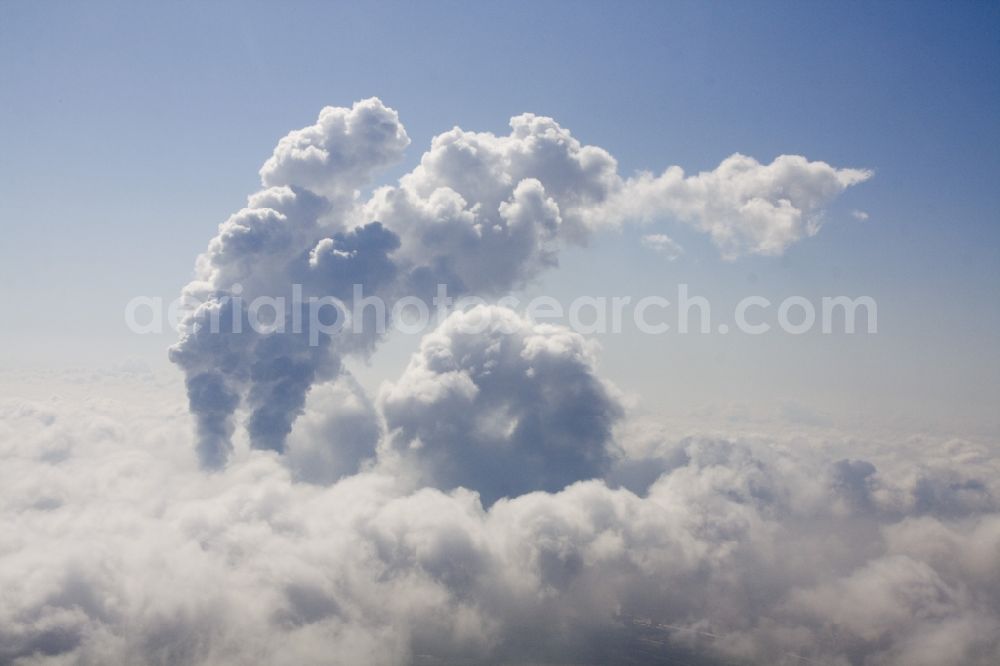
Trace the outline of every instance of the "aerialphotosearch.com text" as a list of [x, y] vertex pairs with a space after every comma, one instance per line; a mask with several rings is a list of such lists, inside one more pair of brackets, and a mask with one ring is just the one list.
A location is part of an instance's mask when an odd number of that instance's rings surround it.
[[406, 334], [421, 334], [435, 327], [456, 311], [471, 313], [457, 322], [475, 334], [492, 325], [486, 316], [476, 316], [475, 306], [495, 305], [512, 309], [539, 323], [560, 324], [584, 335], [619, 333], [631, 327], [642, 334], [729, 334], [760, 335], [777, 332], [796, 336], [818, 330], [824, 334], [877, 334], [877, 304], [871, 296], [825, 296], [816, 300], [794, 295], [776, 301], [760, 295], [745, 296], [737, 303], [726, 320], [716, 320], [716, 311], [706, 297], [692, 294], [688, 284], [679, 283], [672, 299], [662, 295], [632, 296], [578, 296], [565, 303], [551, 296], [536, 296], [526, 300], [510, 295], [490, 301], [474, 296], [450, 297], [447, 284], [438, 284], [435, 295], [429, 299], [408, 295], [388, 301], [378, 295], [366, 295], [362, 284], [353, 285], [351, 298], [341, 299], [328, 295], [305, 295], [302, 285], [292, 285], [288, 295], [257, 295], [248, 298], [239, 284], [202, 302], [193, 302], [190, 297], [165, 304], [163, 298], [139, 296], [125, 304], [125, 324], [137, 334], [162, 333], [167, 326], [175, 330], [191, 326], [208, 327], [212, 333], [239, 333], [247, 329], [259, 334], [286, 333], [309, 334], [311, 343], [318, 344], [323, 335], [383, 333], [393, 330]]

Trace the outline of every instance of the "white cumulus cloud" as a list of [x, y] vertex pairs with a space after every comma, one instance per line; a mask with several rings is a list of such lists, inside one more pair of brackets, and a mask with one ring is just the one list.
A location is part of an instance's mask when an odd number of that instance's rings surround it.
[[[0, 591], [0, 659], [9, 664], [294, 664], [525, 663], [668, 663], [994, 664], [1000, 655], [1000, 488], [996, 449], [960, 440], [858, 440], [819, 434], [813, 439], [652, 436], [641, 445], [622, 441], [621, 453], [660, 471], [645, 488], [621, 489], [600, 478], [505, 498], [486, 507], [474, 488], [421, 488], [379, 463], [336, 480], [299, 479], [302, 461], [291, 454], [303, 439], [337, 457], [369, 408], [349, 401], [331, 413], [333, 393], [315, 401], [296, 425], [286, 457], [238, 444], [229, 466], [211, 475], [200, 470], [187, 444], [178, 395], [147, 377], [124, 376], [77, 387], [75, 395], [34, 402], [10, 398], [0, 401]], [[491, 360], [502, 381], [530, 388], [531, 382], [510, 376], [528, 363], [588, 374], [587, 353], [561, 333], [519, 328], [524, 334], [508, 353], [487, 353], [494, 336], [447, 342], [448, 327], [416, 357], [442, 364], [418, 383], [413, 366], [397, 381], [431, 418], [451, 390], [471, 396], [491, 389], [477, 382]], [[504, 446], [510, 439], [476, 420], [485, 432], [474, 446]], [[450, 373], [470, 373], [471, 388], [454, 389]], [[550, 410], [522, 405], [512, 410], [527, 418]], [[449, 356], [472, 345], [467, 365]], [[461, 415], [440, 413], [464, 427]]]
[[661, 174], [642, 173], [626, 180], [606, 202], [588, 214], [595, 224], [629, 220], [651, 221], [662, 218], [675, 218], [707, 234], [727, 259], [733, 259], [744, 254], [779, 255], [794, 243], [817, 233], [822, 224], [822, 208], [849, 187], [872, 178], [873, 172], [865, 169], [839, 169], [820, 161], [810, 161], [798, 155], [781, 155], [768, 164], [762, 164], [751, 157], [735, 154], [722, 161], [715, 170], [689, 176], [679, 167], [670, 167]]
[[675, 241], [665, 234], [649, 234], [642, 237], [642, 244], [654, 251], [662, 254], [666, 257], [668, 261], [673, 261], [680, 257], [684, 251], [682, 247]]

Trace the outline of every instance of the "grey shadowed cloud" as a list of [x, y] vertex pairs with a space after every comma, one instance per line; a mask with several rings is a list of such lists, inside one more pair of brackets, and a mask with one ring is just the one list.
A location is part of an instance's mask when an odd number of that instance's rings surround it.
[[[452, 295], [497, 296], [523, 285], [557, 263], [560, 245], [581, 242], [596, 228], [669, 217], [706, 232], [728, 258], [744, 253], [776, 254], [819, 229], [821, 207], [849, 186], [868, 179], [870, 171], [836, 168], [798, 156], [781, 156], [767, 166], [739, 154], [726, 159], [716, 170], [688, 177], [676, 166], [655, 177], [647, 173], [623, 179], [612, 156], [602, 148], [583, 144], [553, 119], [528, 113], [511, 118], [509, 135], [453, 129], [435, 137], [417, 166], [394, 185], [376, 188], [367, 201], [358, 194], [385, 168], [401, 159], [409, 139], [397, 113], [375, 97], [346, 108], [326, 107], [315, 124], [284, 136], [260, 171], [263, 189], [249, 197], [247, 205], [223, 223], [196, 265], [197, 278], [184, 289], [191, 307], [171, 356], [188, 377], [190, 406], [199, 432], [198, 447], [204, 466], [219, 469], [230, 456], [234, 414], [241, 405], [250, 410], [246, 424], [253, 447], [281, 451], [313, 385], [337, 379], [345, 355], [371, 354], [382, 332], [369, 325], [360, 333], [333, 335], [307, 317], [301, 331], [260, 335], [245, 324], [244, 304], [260, 297], [283, 298], [289, 319], [299, 308], [292, 285], [301, 285], [300, 299], [336, 296], [350, 307], [356, 285], [390, 305], [405, 295], [431, 299], [438, 284], [447, 284]], [[239, 333], [212, 334], [212, 318], [243, 324]]]
[[591, 348], [580, 335], [560, 327], [533, 324], [502, 308], [481, 306], [464, 313], [455, 313], [424, 340], [400, 379], [384, 389], [378, 402], [389, 432], [382, 453], [385, 465], [401, 476], [413, 476], [418, 486], [431, 486], [448, 490], [458, 487], [476, 489], [486, 506], [506, 496], [516, 496], [535, 490], [557, 491], [578, 480], [604, 477], [615, 455], [611, 429], [624, 412], [612, 389], [596, 376]]

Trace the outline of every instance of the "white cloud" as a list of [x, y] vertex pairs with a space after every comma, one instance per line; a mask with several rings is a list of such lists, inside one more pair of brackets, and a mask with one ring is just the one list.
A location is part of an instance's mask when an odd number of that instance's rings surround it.
[[652, 250], [662, 254], [666, 257], [668, 261], [674, 261], [680, 257], [684, 251], [682, 247], [667, 235], [663, 234], [651, 234], [642, 236], [642, 241], [643, 245]]
[[272, 155], [260, 169], [261, 181], [265, 187], [284, 186], [296, 186], [333, 199], [354, 194], [354, 190], [364, 185], [380, 170], [400, 160], [410, 141], [394, 109], [386, 107], [377, 97], [357, 102], [352, 108], [324, 107], [314, 125], [291, 132], [280, 140]]
[[589, 231], [581, 218], [583, 212], [605, 200], [620, 183], [614, 158], [601, 148], [583, 145], [552, 119], [526, 114], [510, 119], [511, 133], [505, 136], [454, 129], [435, 137], [417, 167], [401, 178], [397, 186], [378, 189], [364, 208], [364, 219], [378, 219], [400, 234], [402, 245], [397, 257], [429, 281], [447, 282], [455, 289], [489, 294], [506, 292], [536, 277], [542, 269], [555, 266], [560, 243], [582, 241]]
[[862, 210], [853, 210], [851, 214], [856, 220], [861, 221], [867, 221], [870, 217], [868, 213]]
[[837, 169], [824, 162], [808, 160], [801, 156], [783, 154], [767, 165], [747, 156], [735, 154], [723, 160], [715, 170], [687, 177], [681, 167], [670, 167], [658, 176], [645, 172], [627, 180], [606, 203], [587, 213], [592, 224], [617, 223], [626, 220], [652, 221], [663, 218], [678, 219], [709, 235], [727, 259], [733, 259], [744, 254], [781, 255], [793, 244], [816, 233], [822, 224], [821, 208], [849, 187], [868, 180], [874, 173], [863, 169]]
[[[348, 475], [330, 486], [294, 481], [292, 456], [248, 450], [241, 441], [229, 467], [211, 475], [199, 470], [185, 441], [178, 394], [154, 387], [146, 376], [121, 378], [120, 400], [101, 399], [81, 385], [75, 397], [38, 402], [0, 400], [0, 590], [0, 660], [13, 664], [195, 663], [406, 664], [421, 659], [481, 663], [549, 660], [561, 663], [648, 660], [724, 663], [993, 664], [1000, 655], [1000, 586], [996, 568], [1000, 537], [1000, 472], [995, 451], [965, 442], [911, 441], [790, 440], [660, 439], [641, 459], [664, 461], [663, 474], [647, 491], [612, 490], [601, 479], [499, 501], [485, 510], [473, 492], [420, 489], [377, 470]], [[315, 401], [292, 435], [290, 452], [304, 439], [319, 447], [326, 432], [331, 449], [351, 430], [321, 425], [332, 395]], [[521, 353], [583, 358], [572, 341], [549, 333], [504, 359], [519, 369]], [[483, 364], [496, 359], [469, 340]], [[344, 409], [347, 420], [366, 410], [359, 405]], [[434, 405], [434, 390], [419, 390]]]
[[380, 420], [373, 404], [351, 375], [345, 372], [335, 380], [311, 389], [303, 408], [304, 412], [289, 435], [287, 447], [287, 463], [298, 480], [328, 484], [346, 476], [356, 474], [375, 458], [377, 445], [382, 433]]

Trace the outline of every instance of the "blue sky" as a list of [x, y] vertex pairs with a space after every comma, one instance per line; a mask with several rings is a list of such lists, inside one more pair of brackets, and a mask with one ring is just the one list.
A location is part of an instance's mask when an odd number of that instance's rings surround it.
[[[782, 257], [749, 257], [725, 263], [707, 240], [670, 220], [593, 239], [588, 248], [563, 254], [561, 270], [544, 277], [542, 288], [561, 295], [671, 293], [677, 281], [724, 303], [757, 291], [770, 295], [872, 294], [880, 304], [880, 334], [868, 337], [603, 339], [602, 372], [658, 410], [656, 394], [669, 406], [740, 402], [752, 394], [768, 404], [791, 400], [841, 416], [885, 412], [996, 433], [1000, 264], [997, 253], [1000, 159], [1000, 10], [995, 3], [768, 3], [494, 4], [441, 3], [264, 3], [82, 4], [7, 2], [0, 9], [0, 213], [5, 239], [0, 250], [4, 368], [106, 365], [127, 357], [162, 366], [171, 336], [137, 338], [122, 325], [122, 304], [137, 293], [172, 297], [191, 276], [192, 260], [219, 224], [257, 187], [257, 169], [286, 131], [312, 123], [319, 108], [377, 95], [399, 112], [413, 143], [391, 177], [412, 168], [432, 136], [451, 127], [505, 132], [508, 117], [526, 111], [552, 116], [584, 142], [601, 146], [617, 157], [622, 173], [680, 165], [689, 173], [711, 169], [735, 151], [766, 161], [787, 152], [841, 166], [873, 168], [877, 176], [834, 201], [820, 235], [795, 245]], [[688, 250], [673, 264], [641, 247], [639, 236], [667, 232]], [[395, 375], [416, 342], [390, 342], [368, 381]], [[866, 223], [850, 218], [853, 208], [869, 212]]]

